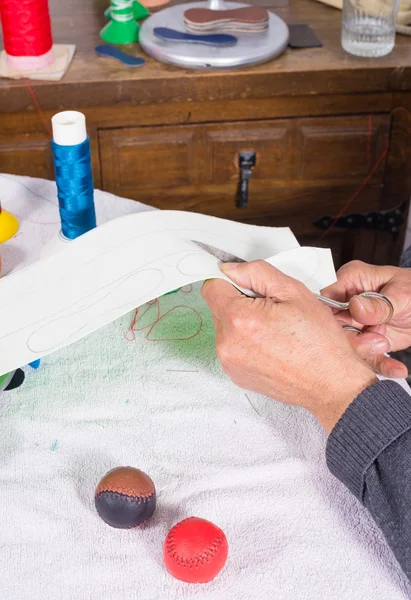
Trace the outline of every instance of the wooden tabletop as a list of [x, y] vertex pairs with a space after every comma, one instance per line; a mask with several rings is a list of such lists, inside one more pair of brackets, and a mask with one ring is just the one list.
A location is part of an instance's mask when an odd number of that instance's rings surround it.
[[[93, 49], [100, 42], [99, 32], [106, 22], [103, 12], [109, 1], [49, 0], [50, 5], [55, 43], [76, 43], [77, 49], [72, 65], [61, 82], [31, 82], [44, 109], [99, 106], [122, 102], [140, 104], [186, 101], [199, 101], [265, 98], [288, 95], [299, 95], [402, 91], [411, 90], [411, 37], [398, 35], [394, 51], [387, 57], [376, 59], [355, 58], [344, 52], [340, 44], [341, 24], [341, 12], [311, 0], [290, 0], [289, 6], [273, 8], [275, 1], [265, 0], [261, 3], [275, 12], [288, 23], [308, 23], [324, 44], [323, 48], [296, 50], [289, 49], [281, 56], [263, 65], [239, 70], [214, 72], [188, 71], [159, 63], [150, 58], [142, 68], [128, 68], [113, 60], [97, 56]], [[1, 79], [0, 84], [0, 111], [23, 110], [31, 104], [24, 82]], [[138, 56], [144, 56], [140, 48], [136, 47]], [[254, 0], [254, 4], [262, 4]]]

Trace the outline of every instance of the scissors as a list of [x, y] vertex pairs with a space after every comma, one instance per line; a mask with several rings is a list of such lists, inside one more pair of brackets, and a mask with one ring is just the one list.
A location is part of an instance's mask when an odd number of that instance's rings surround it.
[[[197, 241], [191, 240], [197, 245], [220, 260], [222, 262], [233, 262], [242, 263], [246, 261], [228, 252]], [[330, 307], [340, 310], [349, 310], [349, 302], [340, 302], [326, 297], [319, 294], [315, 294], [318, 300]], [[385, 296], [376, 292], [364, 292], [358, 295], [364, 297], [378, 298], [378, 299], [383, 301], [389, 306], [389, 316], [386, 320], [386, 322], [390, 321], [394, 313], [394, 308], [390, 300]], [[359, 329], [352, 326], [344, 326], [343, 329], [347, 331], [352, 331], [358, 334], [363, 332]]]

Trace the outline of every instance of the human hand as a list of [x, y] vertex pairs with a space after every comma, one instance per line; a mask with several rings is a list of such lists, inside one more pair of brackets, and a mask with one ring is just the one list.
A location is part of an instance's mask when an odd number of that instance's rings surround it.
[[[369, 265], [360, 261], [352, 261], [341, 268], [337, 274], [337, 282], [322, 291], [323, 295], [339, 301], [350, 301], [349, 312], [345, 311], [335, 313], [336, 319], [345, 325], [352, 325], [363, 330], [362, 334], [358, 335], [349, 333], [350, 341], [360, 356], [367, 360], [372, 367], [386, 377], [400, 378], [407, 376], [408, 370], [404, 364], [384, 355], [385, 352], [401, 350], [411, 346], [411, 269], [388, 266], [377, 266]], [[394, 308], [394, 313], [391, 319], [386, 322], [389, 317], [389, 309], [386, 303], [376, 298], [367, 298], [357, 296], [365, 291], [378, 292], [388, 297]]]
[[261, 393], [288, 404], [299, 405], [311, 411], [329, 432], [352, 400], [366, 387], [376, 381], [375, 373], [357, 356], [340, 325], [334, 318], [329, 308], [320, 303], [303, 284], [283, 274], [264, 260], [248, 263], [230, 263], [222, 266], [221, 270], [239, 286], [257, 292], [263, 298], [247, 298], [228, 282], [220, 280], [207, 280], [202, 289], [202, 296], [212, 311], [216, 335], [217, 354], [226, 373], [240, 387]]

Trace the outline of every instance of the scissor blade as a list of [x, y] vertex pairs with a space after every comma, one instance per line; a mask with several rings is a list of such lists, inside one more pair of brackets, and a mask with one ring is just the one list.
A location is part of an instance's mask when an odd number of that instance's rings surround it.
[[[248, 262], [243, 259], [223, 250], [204, 243], [193, 240], [191, 241], [206, 251], [210, 254], [214, 256], [219, 260], [224, 263], [231, 262], [243, 263]], [[242, 288], [239, 288], [241, 292], [250, 297], [256, 298], [257, 297], [263, 297], [256, 293], [251, 290], [247, 290]]]
[[210, 254], [214, 256], [219, 260], [224, 263], [231, 262], [235, 262], [239, 263], [246, 262], [245, 260], [230, 253], [223, 250], [204, 243], [198, 241], [192, 240], [194, 243], [206, 251]]

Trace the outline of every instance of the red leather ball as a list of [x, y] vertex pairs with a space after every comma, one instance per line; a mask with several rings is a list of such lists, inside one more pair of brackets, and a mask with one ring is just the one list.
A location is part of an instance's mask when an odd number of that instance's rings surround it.
[[188, 583], [207, 583], [215, 578], [225, 565], [228, 553], [228, 543], [224, 532], [210, 521], [195, 517], [191, 517], [178, 523], [169, 531], [164, 544], [164, 560], [166, 568], [175, 578]]

